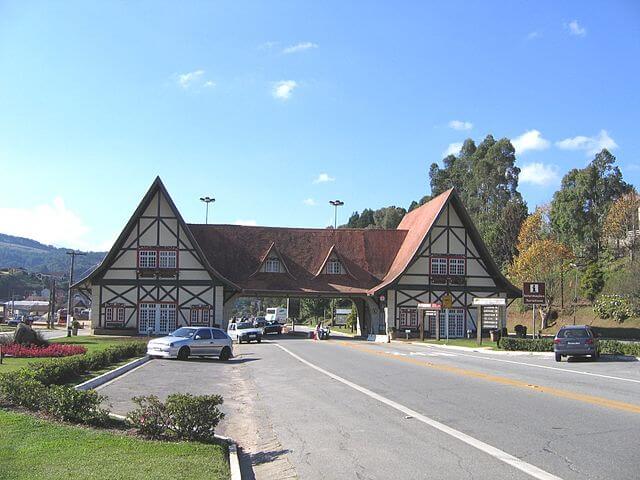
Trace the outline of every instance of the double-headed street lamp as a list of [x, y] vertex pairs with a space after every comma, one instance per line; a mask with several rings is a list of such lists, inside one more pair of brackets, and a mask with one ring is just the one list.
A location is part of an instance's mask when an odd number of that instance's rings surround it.
[[205, 224], [208, 224], [208, 214], [209, 204], [213, 202], [215, 202], [215, 198], [212, 198], [208, 196], [204, 196], [206, 197], [201, 197], [200, 200], [206, 204], [206, 211]]
[[334, 206], [334, 230], [337, 229], [337, 208], [344, 205], [344, 202], [340, 200], [333, 200], [328, 202]]

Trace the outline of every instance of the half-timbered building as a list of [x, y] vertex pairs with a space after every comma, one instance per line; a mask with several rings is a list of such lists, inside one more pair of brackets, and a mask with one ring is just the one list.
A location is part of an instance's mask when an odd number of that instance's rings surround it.
[[[419, 305], [440, 304], [446, 295], [451, 301], [450, 307], [439, 314], [448, 316], [448, 337], [459, 337], [476, 328], [476, 312], [472, 305], [473, 298], [484, 297], [516, 298], [521, 294], [499, 271], [455, 191], [449, 190], [407, 214], [396, 229], [322, 229], [186, 224], [161, 181], [157, 177], [101, 265], [74, 286], [92, 298], [91, 323], [95, 333], [164, 334], [182, 325], [218, 325], [226, 328], [235, 299], [242, 296], [313, 297], [351, 298], [357, 306], [360, 320], [359, 331], [369, 334], [385, 334], [393, 329], [417, 331], [421, 322]], [[429, 315], [425, 328], [428, 334], [446, 336], [446, 322]]]

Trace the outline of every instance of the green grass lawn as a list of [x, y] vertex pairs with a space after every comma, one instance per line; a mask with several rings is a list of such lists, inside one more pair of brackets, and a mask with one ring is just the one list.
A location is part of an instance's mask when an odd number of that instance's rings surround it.
[[[85, 347], [88, 352], [103, 350], [108, 347], [123, 342], [135, 340], [130, 337], [117, 337], [95, 336], [77, 336], [75, 337], [67, 337], [52, 339], [51, 342], [81, 345]], [[5, 358], [0, 368], [0, 373], [10, 372], [26, 366], [30, 363], [38, 361], [45, 361], [48, 359], [34, 358]], [[96, 372], [83, 378], [79, 383], [91, 377], [112, 369], [121, 364], [115, 364], [104, 371]], [[127, 363], [129, 360], [120, 363], [122, 364]]]
[[355, 335], [356, 334], [355, 330], [351, 332], [351, 329], [347, 327], [337, 326], [331, 326], [333, 327], [329, 327], [332, 333], [333, 332], [339, 332], [351, 335]]
[[171, 443], [144, 440], [109, 432], [60, 424], [39, 419], [28, 415], [0, 409], [0, 480], [41, 479], [70, 479], [74, 478], [93, 479], [175, 479], [179, 478], [200, 479], [226, 479], [230, 476], [225, 446], [187, 442]]

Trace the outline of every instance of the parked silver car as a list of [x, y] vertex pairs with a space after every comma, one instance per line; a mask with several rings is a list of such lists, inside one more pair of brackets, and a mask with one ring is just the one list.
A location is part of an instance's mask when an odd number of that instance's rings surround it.
[[599, 357], [599, 348], [598, 339], [589, 326], [583, 325], [577, 325], [573, 326], [564, 326], [559, 330], [554, 339], [554, 343], [555, 361], [560, 362], [562, 357], [575, 356], [589, 356], [596, 361]]
[[192, 356], [216, 356], [221, 360], [225, 361], [232, 357], [233, 353], [233, 343], [230, 337], [222, 330], [217, 328], [199, 327], [181, 327], [167, 336], [154, 339], [148, 342], [147, 350], [147, 354], [152, 357], [171, 358], [176, 358], [180, 360], [185, 360]]

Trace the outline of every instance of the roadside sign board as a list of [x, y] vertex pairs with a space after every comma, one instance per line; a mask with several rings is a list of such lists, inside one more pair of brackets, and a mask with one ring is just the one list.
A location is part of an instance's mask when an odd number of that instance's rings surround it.
[[420, 309], [433, 310], [439, 310], [443, 307], [439, 304], [435, 303], [418, 303], [416, 307]]
[[523, 289], [523, 305], [542, 305], [546, 304], [545, 291], [545, 282], [524, 282]]
[[475, 306], [506, 306], [506, 298], [480, 298], [474, 297], [472, 303]]
[[452, 296], [449, 294], [445, 294], [442, 298], [442, 307], [446, 309], [451, 309], [453, 301], [452, 300]]

